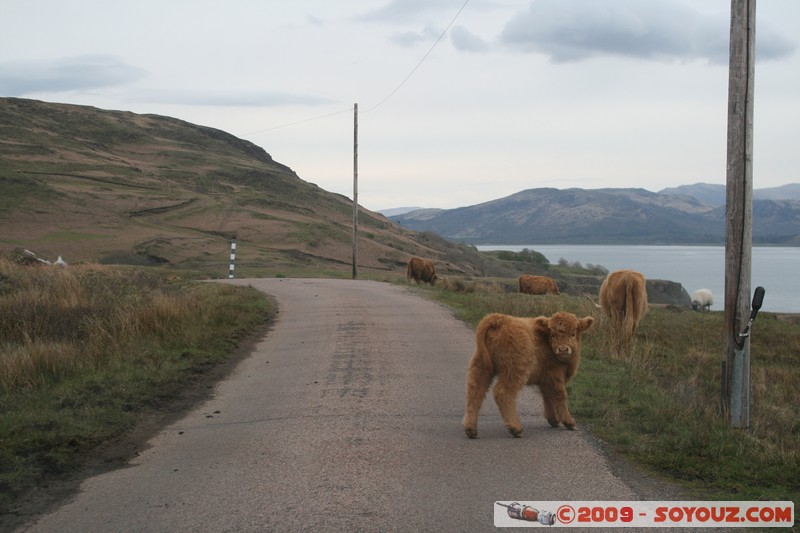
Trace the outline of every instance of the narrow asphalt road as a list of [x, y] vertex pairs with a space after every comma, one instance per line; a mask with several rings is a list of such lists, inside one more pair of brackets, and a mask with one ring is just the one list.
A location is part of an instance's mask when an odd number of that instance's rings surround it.
[[538, 393], [529, 389], [519, 398], [524, 438], [509, 437], [489, 396], [479, 418], [480, 439], [468, 440], [461, 429], [466, 369], [474, 346], [473, 332], [443, 307], [418, 296], [413, 289], [378, 282], [322, 279], [251, 279], [232, 282], [251, 285], [276, 297], [280, 310], [275, 325], [250, 355], [217, 387], [212, 398], [164, 430], [128, 466], [85, 480], [78, 495], [23, 530], [37, 532], [408, 531], [493, 531], [494, 501], [597, 500], [654, 499], [655, 492], [646, 493], [620, 478], [578, 423], [578, 431], [551, 428], [542, 416]]

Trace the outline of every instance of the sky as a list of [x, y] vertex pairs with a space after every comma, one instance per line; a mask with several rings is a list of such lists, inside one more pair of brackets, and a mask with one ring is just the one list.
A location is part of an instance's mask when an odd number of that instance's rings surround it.
[[[652, 191], [697, 182], [725, 184], [730, 0], [114, 0], [0, 0], [0, 95], [170, 116], [226, 131], [257, 144], [308, 182], [353, 198], [354, 104], [358, 104], [358, 198], [361, 205], [373, 211], [406, 206], [450, 208], [472, 205], [538, 187], [572, 188], [641, 187]], [[757, 6], [753, 168], [755, 189], [800, 182], [800, 3], [796, 0], [759, 0]]]

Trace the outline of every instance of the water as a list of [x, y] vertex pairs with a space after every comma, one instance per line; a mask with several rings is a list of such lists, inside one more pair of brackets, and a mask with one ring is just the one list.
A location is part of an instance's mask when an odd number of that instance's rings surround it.
[[[580, 262], [584, 267], [588, 264], [601, 265], [611, 271], [628, 268], [641, 272], [646, 278], [670, 280], [681, 283], [690, 295], [696, 290], [702, 288], [710, 289], [714, 296], [713, 310], [720, 311], [724, 309], [724, 246], [659, 246], [573, 245], [482, 245], [477, 248], [484, 251], [495, 250], [521, 251], [524, 247], [541, 253], [554, 265], [562, 258], [571, 263]], [[752, 251], [751, 284], [752, 289], [760, 285], [766, 289], [762, 311], [800, 313], [800, 248], [786, 247], [754, 247]]]

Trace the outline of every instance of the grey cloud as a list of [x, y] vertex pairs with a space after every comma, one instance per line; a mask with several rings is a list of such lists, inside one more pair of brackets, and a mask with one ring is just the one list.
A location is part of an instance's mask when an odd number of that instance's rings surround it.
[[112, 55], [86, 55], [51, 60], [6, 62], [0, 64], [0, 94], [19, 96], [33, 93], [48, 92], [60, 92], [93, 89], [124, 84], [141, 79], [146, 73], [143, 69], [129, 65]]
[[309, 24], [314, 26], [321, 27], [325, 25], [325, 24], [324, 20], [318, 17], [311, 15], [306, 16], [306, 20]]
[[[147, 74], [144, 70], [127, 64], [115, 56], [105, 55], [88, 55], [49, 60], [0, 63], [0, 95], [17, 96], [46, 92], [61, 92], [96, 89], [121, 85], [139, 80]], [[128, 101], [136, 102], [193, 105], [197, 106], [264, 107], [291, 105], [315, 106], [333, 103], [331, 99], [311, 95], [261, 91], [206, 91], [142, 90], [132, 89], [126, 91]]]
[[451, 10], [455, 7], [453, 0], [391, 0], [389, 3], [380, 8], [372, 10], [358, 17], [361, 21], [372, 21], [396, 23], [417, 20], [422, 16], [432, 12], [439, 13], [445, 10]]
[[390, 37], [390, 40], [396, 44], [406, 47], [412, 46], [421, 42], [431, 42], [436, 40], [439, 36], [441, 32], [427, 25], [421, 32], [411, 31], [396, 33]]
[[[670, 0], [608, 0], [604, 2], [593, 0], [532, 0], [527, 10], [519, 13], [507, 23], [500, 36], [501, 44], [519, 51], [543, 53], [556, 62], [578, 61], [601, 55], [619, 56], [652, 60], [706, 60], [712, 63], [722, 64], [728, 61], [729, 11], [723, 10], [713, 14], [702, 13], [684, 4]], [[775, 59], [792, 53], [795, 47], [793, 42], [759, 25], [757, 51], [760, 59]]]
[[480, 36], [476, 35], [465, 28], [461, 26], [456, 26], [451, 31], [451, 42], [456, 49], [469, 52], [483, 52], [487, 51], [491, 48], [490, 44], [483, 40]]
[[756, 41], [756, 56], [757, 60], [775, 60], [790, 56], [797, 50], [797, 43], [774, 30], [768, 21], [762, 21], [757, 18]]
[[390, 41], [404, 47], [409, 47], [420, 43], [436, 41], [442, 33], [442, 27], [438, 26], [449, 13], [453, 14], [460, 5], [457, 0], [391, 0], [382, 7], [370, 11], [358, 16], [357, 20], [368, 23], [375, 22], [389, 25], [402, 26], [427, 24], [420, 32], [412, 30], [397, 32], [390, 36]]
[[245, 92], [235, 91], [154, 90], [138, 92], [130, 97], [131, 101], [152, 103], [203, 106], [238, 107], [270, 107], [292, 105], [314, 106], [335, 103], [335, 101], [327, 98], [310, 95], [263, 91], [251, 91]]
[[[459, 12], [458, 8], [466, 7], [464, 2], [457, 0], [392, 0], [383, 6], [363, 14], [356, 18], [363, 22], [376, 22], [401, 26], [417, 24], [427, 21], [427, 26], [421, 31], [410, 31], [397, 32], [390, 37], [390, 41], [401, 46], [408, 47], [427, 42], [434, 42], [440, 38], [447, 17]], [[481, 39], [464, 28], [452, 30], [451, 37], [454, 46], [462, 50], [474, 52], [488, 49], [488, 44]], [[468, 9], [491, 9], [496, 7], [493, 1], [485, 1], [477, 7], [470, 5]]]
[[390, 39], [394, 43], [404, 47], [410, 47], [419, 43], [427, 39], [421, 33], [412, 31], [407, 31], [409, 32], [396, 33], [391, 36]]

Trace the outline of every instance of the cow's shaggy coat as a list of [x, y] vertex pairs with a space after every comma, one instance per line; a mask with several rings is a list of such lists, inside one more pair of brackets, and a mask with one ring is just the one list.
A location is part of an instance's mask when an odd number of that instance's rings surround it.
[[432, 261], [430, 260], [417, 257], [412, 257], [407, 264], [406, 277], [409, 282], [412, 280], [417, 283], [423, 282], [433, 285], [439, 277], [436, 274], [435, 267]]
[[646, 280], [641, 273], [631, 270], [619, 270], [609, 274], [602, 284], [599, 295], [600, 305], [604, 312], [609, 317], [611, 324], [611, 333], [613, 346], [621, 355], [629, 352], [639, 323], [647, 312], [648, 308], [646, 285]]
[[553, 294], [558, 295], [560, 294], [558, 286], [554, 279], [546, 276], [522, 275], [519, 278], [519, 292], [526, 294], [536, 295]]
[[477, 438], [477, 414], [494, 379], [493, 395], [507, 430], [515, 437], [522, 437], [522, 426], [517, 414], [516, 397], [525, 385], [537, 385], [542, 395], [544, 406], [544, 416], [553, 428], [562, 424], [569, 429], [574, 429], [576, 422], [568, 410], [566, 385], [577, 372], [580, 359], [580, 334], [591, 326], [594, 320], [591, 316], [580, 319], [568, 312], [557, 312], [550, 317], [522, 318], [501, 314], [490, 314], [483, 318], [476, 328], [476, 349], [469, 363], [466, 391], [466, 412], [462, 424], [468, 438]]

